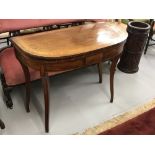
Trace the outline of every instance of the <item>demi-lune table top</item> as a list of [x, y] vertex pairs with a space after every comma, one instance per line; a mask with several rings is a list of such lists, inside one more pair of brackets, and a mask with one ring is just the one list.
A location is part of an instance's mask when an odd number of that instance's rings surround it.
[[88, 52], [91, 51], [104, 48], [122, 42], [127, 38], [126, 25], [122, 24], [123, 23], [111, 22], [102, 22], [100, 23], [93, 23], [74, 27], [51, 31], [43, 32], [35, 34], [26, 35], [12, 38], [12, 42], [13, 42], [15, 47], [19, 48], [21, 50], [26, 54], [28, 54], [34, 56], [46, 58], [57, 58], [75, 55], [83, 54]]

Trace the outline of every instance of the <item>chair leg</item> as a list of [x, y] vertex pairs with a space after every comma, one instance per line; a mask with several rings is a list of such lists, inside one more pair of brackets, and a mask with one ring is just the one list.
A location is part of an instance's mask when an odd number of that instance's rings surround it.
[[0, 120], [0, 128], [3, 129], [5, 128], [5, 125], [1, 119]]
[[12, 89], [12, 87], [7, 86], [5, 79], [4, 74], [0, 73], [2, 87], [3, 95], [4, 102], [5, 102], [7, 107], [11, 109], [13, 108], [13, 104], [10, 93]]
[[150, 37], [148, 39], [145, 47], [144, 54], [146, 54], [147, 50], [149, 45]]

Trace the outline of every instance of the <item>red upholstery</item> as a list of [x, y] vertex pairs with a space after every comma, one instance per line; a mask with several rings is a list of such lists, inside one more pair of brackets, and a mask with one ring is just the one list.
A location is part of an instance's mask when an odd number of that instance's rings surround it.
[[[11, 86], [19, 84], [25, 83], [24, 73], [23, 72], [22, 68], [20, 64], [16, 58], [15, 56], [14, 49], [12, 48], [8, 48], [4, 50], [0, 55], [0, 65], [4, 74], [7, 85]], [[31, 79], [31, 81], [38, 79], [40, 79], [40, 75], [39, 72], [30, 68], [29, 68]], [[54, 75], [59, 73], [61, 72], [53, 72], [51, 73], [50, 71], [49, 75]]]
[[109, 19], [87, 19], [87, 21], [100, 22], [107, 22], [111, 20]]
[[82, 21], [82, 19], [0, 19], [0, 33], [5, 32], [20, 30], [32, 28], [44, 26], [51, 25], [62, 24], [66, 23], [75, 22]]

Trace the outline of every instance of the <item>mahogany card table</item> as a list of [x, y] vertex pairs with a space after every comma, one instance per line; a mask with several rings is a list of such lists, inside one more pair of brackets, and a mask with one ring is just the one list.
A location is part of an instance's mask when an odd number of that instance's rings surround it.
[[102, 72], [101, 63], [104, 61], [111, 61], [110, 74], [110, 87], [111, 97], [110, 102], [113, 102], [114, 91], [114, 87], [113, 85], [115, 69], [117, 63], [123, 49], [123, 47], [127, 37], [126, 27], [124, 24], [115, 22], [100, 22], [98, 23], [91, 23], [84, 25], [56, 30], [27, 35], [14, 37], [11, 40], [13, 46], [14, 46], [17, 59], [18, 59], [22, 67], [25, 76], [26, 96], [26, 111], [29, 112], [30, 92], [30, 75], [28, 67], [30, 67], [36, 70], [40, 71], [43, 86], [45, 107], [45, 131], [49, 133], [49, 99], [48, 76], [48, 72], [58, 72], [76, 69], [96, 64], [98, 65], [100, 82], [102, 82]]

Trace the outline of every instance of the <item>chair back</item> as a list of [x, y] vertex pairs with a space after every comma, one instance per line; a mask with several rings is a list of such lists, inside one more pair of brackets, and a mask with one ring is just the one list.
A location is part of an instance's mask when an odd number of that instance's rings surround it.
[[33, 28], [46, 26], [53, 25], [57, 25], [66, 23], [79, 22], [83, 20], [80, 19], [0, 19], [0, 33], [9, 32], [11, 32], [21, 30]]

